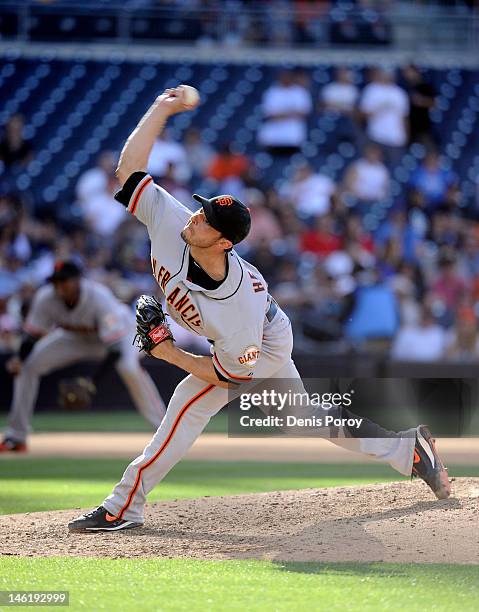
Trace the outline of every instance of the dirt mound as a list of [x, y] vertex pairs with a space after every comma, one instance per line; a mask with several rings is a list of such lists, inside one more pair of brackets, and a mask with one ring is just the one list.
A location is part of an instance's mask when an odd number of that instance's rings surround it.
[[79, 514], [78, 510], [3, 516], [0, 527], [0, 555], [41, 556], [150, 557], [218, 559], [268, 559], [282, 561], [356, 561], [479, 563], [479, 479], [464, 478], [455, 480], [453, 497], [445, 501], [437, 501], [423, 482], [406, 482], [349, 487], [287, 491], [260, 494], [181, 500], [151, 504], [148, 508], [146, 527], [112, 534], [69, 534], [66, 528], [67, 521]]

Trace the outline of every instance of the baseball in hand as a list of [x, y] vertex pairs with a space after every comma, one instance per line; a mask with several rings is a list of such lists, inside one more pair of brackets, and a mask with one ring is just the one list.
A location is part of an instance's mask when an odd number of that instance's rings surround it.
[[194, 109], [199, 104], [200, 100], [200, 96], [198, 91], [195, 87], [188, 85], [181, 85], [183, 92], [183, 100], [185, 105], [190, 109]]

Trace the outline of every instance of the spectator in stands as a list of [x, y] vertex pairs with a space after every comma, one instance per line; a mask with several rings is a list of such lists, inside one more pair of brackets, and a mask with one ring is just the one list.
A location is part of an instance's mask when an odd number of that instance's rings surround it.
[[345, 334], [354, 341], [379, 340], [387, 340], [393, 337], [396, 332], [399, 322], [399, 310], [396, 297], [387, 282], [381, 279], [375, 270], [371, 269], [357, 274], [358, 285], [353, 295], [353, 301], [350, 316], [345, 327]]
[[23, 212], [20, 208], [15, 211], [15, 216], [7, 227], [2, 228], [2, 240], [7, 246], [6, 252], [7, 252], [15, 259], [24, 263], [28, 262], [32, 254], [32, 247], [28, 235], [25, 231], [23, 220]]
[[83, 173], [79, 178], [76, 185], [76, 196], [81, 206], [88, 205], [89, 200], [106, 191], [111, 191], [116, 184], [115, 170], [117, 161], [117, 157], [112, 151], [104, 150], [98, 157], [96, 165]]
[[1, 293], [5, 296], [12, 295], [21, 290], [23, 284], [28, 281], [28, 271], [25, 267], [23, 262], [10, 250], [2, 253], [0, 260], [0, 285]]
[[342, 190], [343, 197], [347, 199], [352, 199], [351, 204], [358, 204], [359, 212], [362, 213], [367, 212], [372, 204], [383, 201], [390, 195], [390, 173], [388, 169], [382, 161], [383, 157], [380, 147], [374, 144], [368, 144], [364, 150], [363, 156], [352, 162], [346, 170], [343, 181]]
[[443, 357], [445, 350], [446, 340], [445, 331], [441, 326], [437, 324], [431, 311], [426, 305], [422, 307], [419, 322], [406, 324], [402, 326], [394, 340], [391, 350], [391, 357], [393, 360], [423, 362], [437, 361]]
[[423, 195], [426, 205], [426, 211], [430, 213], [434, 211], [437, 207], [447, 199], [449, 189], [455, 186], [456, 182], [456, 178], [453, 172], [445, 167], [438, 152], [434, 150], [430, 150], [426, 155], [423, 161], [412, 174], [410, 181], [410, 187]]
[[274, 2], [261, 3], [261, 18], [263, 34], [262, 40], [266, 40], [271, 44], [278, 46], [287, 47], [292, 44], [295, 23], [294, 14], [289, 0], [277, 0]]
[[416, 263], [420, 257], [422, 242], [421, 237], [417, 230], [412, 224], [405, 210], [400, 205], [392, 210], [390, 217], [385, 220], [379, 227], [374, 237], [378, 257], [384, 257], [388, 250], [394, 246], [397, 250], [397, 258], [410, 263]]
[[209, 167], [206, 172], [207, 177], [216, 181], [216, 190], [221, 193], [231, 193], [242, 200], [246, 200], [245, 192], [247, 187], [254, 182], [252, 174], [253, 167], [247, 156], [237, 151], [233, 145], [226, 143], [221, 145], [218, 152], [212, 159]]
[[353, 73], [345, 67], [336, 69], [335, 80], [323, 87], [321, 95], [320, 109], [338, 118], [335, 131], [338, 140], [355, 142], [356, 144], [359, 140], [359, 133], [356, 118], [356, 107], [359, 96], [359, 91], [353, 80]]
[[290, 181], [287, 181], [281, 190], [281, 195], [295, 206], [298, 212], [304, 217], [311, 216], [315, 216], [327, 214], [331, 208], [332, 201], [336, 191], [336, 186], [333, 180], [329, 176], [315, 171], [311, 165], [304, 160], [302, 164], [297, 168], [295, 173]]
[[447, 347], [446, 354], [447, 358], [453, 361], [466, 362], [479, 361], [479, 337], [477, 321], [473, 308], [469, 307], [463, 307], [459, 309], [456, 323], [447, 336]]
[[24, 123], [23, 115], [16, 114], [11, 116], [5, 125], [5, 131], [0, 141], [0, 159], [8, 171], [12, 171], [16, 167], [23, 168], [33, 157], [33, 147], [30, 141], [25, 139], [23, 135]]
[[375, 257], [374, 252], [375, 248], [373, 239], [370, 233], [366, 231], [358, 215], [351, 214], [347, 216], [344, 239], [344, 248], [351, 258], [357, 268], [368, 268], [375, 266]]
[[410, 127], [409, 132], [409, 143], [421, 143], [430, 146], [435, 139], [432, 129], [430, 112], [434, 107], [435, 103], [436, 91], [432, 84], [426, 81], [418, 67], [413, 64], [410, 64], [403, 68], [402, 74], [404, 78], [406, 90], [409, 97], [410, 112], [409, 123]]
[[301, 307], [307, 303], [308, 299], [301, 285], [301, 281], [298, 272], [298, 268], [296, 260], [285, 258], [278, 263], [278, 271], [276, 280], [272, 292], [274, 297], [279, 303], [289, 314], [293, 312], [297, 314]]
[[344, 253], [336, 252], [327, 257], [323, 264], [316, 265], [313, 272], [302, 289], [305, 299], [304, 305], [300, 312], [301, 319], [297, 321], [297, 325], [302, 327], [304, 335], [318, 341], [338, 341], [342, 339], [342, 323], [347, 317], [351, 307], [352, 296], [355, 286], [355, 281], [349, 273], [351, 261], [344, 257]]
[[449, 326], [454, 320], [455, 310], [462, 304], [463, 300], [467, 295], [468, 286], [466, 281], [459, 273], [457, 269], [456, 256], [454, 252], [446, 250], [440, 257], [438, 265], [439, 271], [437, 276], [431, 287], [431, 299], [435, 301], [435, 306], [441, 317], [441, 321], [445, 326]]
[[389, 280], [394, 274], [402, 260], [402, 242], [396, 237], [390, 237], [381, 247], [381, 249], [377, 249], [378, 253], [377, 269], [381, 277], [389, 281]]
[[367, 121], [367, 134], [370, 139], [382, 147], [387, 162], [390, 167], [396, 167], [401, 160], [408, 140], [409, 101], [406, 92], [395, 83], [393, 71], [378, 68], [373, 71], [371, 81], [363, 90], [360, 102], [360, 109]]
[[352, 72], [347, 68], [337, 68], [335, 75], [337, 79], [324, 86], [321, 92], [321, 103], [323, 110], [332, 111], [341, 115], [351, 116], [354, 112], [359, 95], [359, 90], [354, 84]]
[[5, 193], [10, 193], [16, 190], [16, 180], [19, 175], [33, 157], [33, 151], [32, 144], [23, 137], [23, 117], [18, 114], [11, 116], [5, 125], [3, 135], [0, 141], [0, 192]]
[[304, 230], [304, 223], [300, 220], [294, 207], [290, 203], [279, 198], [276, 200], [270, 189], [268, 194], [267, 205], [277, 216], [280, 222], [284, 235], [284, 239], [285, 251], [294, 256], [298, 254], [300, 241]]
[[423, 284], [423, 280], [418, 267], [412, 265], [405, 262], [400, 263], [395, 272], [390, 278], [389, 283], [395, 294], [398, 301], [400, 313], [400, 321], [402, 326], [416, 325], [420, 321], [421, 307], [418, 300]]
[[114, 193], [120, 188], [115, 175], [116, 157], [111, 151], [105, 151], [98, 158], [97, 166], [88, 170], [79, 178], [76, 189], [79, 206], [85, 221], [91, 232], [106, 238], [112, 236], [120, 224], [125, 219], [123, 207], [114, 199]]
[[166, 167], [165, 172], [161, 179], [161, 186], [180, 202], [191, 209], [195, 205], [192, 201], [191, 193], [182, 182], [178, 181], [175, 166], [172, 162], [169, 162]]
[[293, 71], [284, 71], [279, 74], [278, 80], [266, 90], [262, 102], [262, 108], [264, 120], [258, 132], [258, 143], [274, 155], [290, 155], [299, 151], [302, 145], [307, 139], [307, 119], [312, 109], [312, 101], [310, 92], [303, 84], [298, 83], [298, 79]]
[[164, 129], [153, 146], [150, 156], [147, 171], [154, 177], [160, 179], [166, 175], [171, 163], [175, 169], [173, 173], [175, 180], [182, 184], [186, 184], [191, 179], [191, 168], [187, 156], [186, 150], [183, 144], [171, 138], [169, 129]]
[[303, 232], [301, 239], [300, 248], [301, 252], [307, 252], [315, 254], [321, 257], [325, 257], [333, 252], [341, 249], [343, 244], [343, 239], [338, 233], [333, 216], [327, 214], [320, 216], [315, 219], [314, 227]]
[[[212, 159], [206, 171], [206, 176], [213, 179], [218, 182], [220, 186], [225, 184], [231, 179], [233, 184], [236, 182], [243, 184], [250, 169], [250, 162], [247, 156], [236, 151], [230, 142], [221, 145], [217, 154]], [[226, 188], [225, 191], [231, 191]]]
[[283, 233], [279, 221], [273, 212], [265, 206], [265, 196], [258, 188], [250, 188], [245, 191], [245, 200], [248, 204], [251, 218], [251, 228], [245, 243], [254, 248], [263, 243], [271, 244], [274, 241], [282, 239]]
[[258, 267], [262, 266], [264, 276], [270, 286], [274, 286], [278, 272], [278, 264], [279, 260], [278, 256], [273, 253], [270, 243], [262, 240], [255, 248], [250, 250], [247, 258], [254, 266]]
[[467, 278], [479, 278], [479, 224], [468, 221], [464, 227], [463, 236], [463, 241], [462, 246], [458, 253], [458, 268], [462, 277]]
[[185, 132], [183, 142], [187, 158], [192, 171], [192, 179], [197, 180], [203, 177], [206, 173], [208, 167], [209, 167], [214, 155], [214, 151], [211, 146], [202, 140], [200, 129], [190, 128]]
[[[325, 43], [328, 39], [328, 20], [329, 2], [312, 2], [301, 0], [296, 0], [292, 5], [294, 12], [294, 20], [295, 42], [300, 43]], [[272, 22], [276, 17], [276, 10], [273, 14], [274, 3], [271, 4]]]
[[462, 245], [463, 237], [463, 230], [464, 220], [456, 213], [452, 212], [442, 205], [434, 214], [431, 219], [430, 231], [427, 237], [432, 240], [436, 247], [449, 247], [455, 249]]

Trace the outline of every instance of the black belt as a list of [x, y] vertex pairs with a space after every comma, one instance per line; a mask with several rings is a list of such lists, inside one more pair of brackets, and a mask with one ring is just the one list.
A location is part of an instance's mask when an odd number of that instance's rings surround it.
[[273, 320], [278, 310], [278, 305], [276, 301], [270, 295], [270, 305], [268, 309], [265, 314], [266, 319], [270, 322]]

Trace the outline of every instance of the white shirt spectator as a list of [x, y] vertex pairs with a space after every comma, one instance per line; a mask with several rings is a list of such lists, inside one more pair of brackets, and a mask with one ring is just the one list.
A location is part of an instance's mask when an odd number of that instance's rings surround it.
[[385, 165], [381, 162], [372, 162], [362, 157], [352, 164], [353, 177], [351, 186], [353, 194], [360, 200], [369, 201], [378, 201], [385, 198], [389, 194], [390, 179], [389, 172]]
[[372, 140], [382, 145], [399, 147], [405, 145], [407, 141], [407, 135], [405, 125], [405, 120], [409, 113], [409, 101], [406, 92], [394, 83], [372, 82], [364, 88], [360, 104], [361, 111], [368, 114], [367, 133]]
[[124, 206], [115, 200], [112, 194], [107, 191], [103, 191], [91, 197], [86, 201], [80, 204], [85, 218], [92, 231], [102, 236], [107, 237], [111, 236], [122, 222], [125, 221], [125, 210]]
[[76, 193], [77, 197], [80, 202], [86, 202], [91, 198], [106, 191], [108, 187], [108, 177], [105, 171], [99, 167], [95, 167], [88, 170], [81, 175], [76, 186]]
[[158, 139], [154, 144], [150, 155], [147, 169], [148, 173], [156, 177], [163, 177], [168, 173], [168, 169], [171, 163], [174, 168], [174, 179], [181, 183], [187, 182], [191, 176], [191, 169], [187, 157], [186, 152], [182, 144], [166, 139]]
[[[312, 101], [310, 92], [303, 86], [296, 84], [285, 86], [281, 84], [274, 84], [263, 95], [262, 108], [265, 119], [258, 132], [258, 142], [263, 146], [285, 146], [300, 147], [307, 138], [307, 125], [306, 118], [312, 108]], [[291, 117], [280, 117], [286, 114], [291, 114]]]
[[391, 357], [396, 360], [424, 362], [436, 361], [443, 357], [445, 348], [445, 332], [439, 325], [431, 324], [426, 326], [418, 324], [419, 325], [410, 325], [402, 327], [394, 340], [391, 352]]
[[331, 206], [331, 199], [336, 190], [336, 186], [333, 180], [324, 174], [314, 173], [309, 166], [299, 167], [296, 175], [293, 180], [285, 184], [281, 191], [281, 195], [291, 201], [299, 212], [308, 216], [320, 216], [328, 213]]
[[382, 200], [389, 194], [390, 184], [390, 173], [382, 161], [382, 152], [378, 145], [371, 143], [365, 147], [363, 154], [361, 158], [351, 163], [345, 174], [344, 181], [344, 191], [353, 195], [359, 200], [367, 202], [374, 202]]
[[359, 95], [357, 87], [350, 83], [331, 82], [322, 89], [321, 97], [324, 104], [328, 107], [344, 113], [351, 113], [355, 106]]
[[79, 178], [76, 185], [76, 194], [77, 198], [81, 203], [86, 202], [91, 198], [103, 193], [109, 190], [109, 183], [114, 177], [114, 172], [117, 160], [117, 156], [111, 151], [105, 150], [99, 155], [96, 166], [83, 173]]

